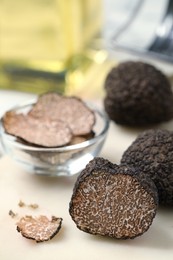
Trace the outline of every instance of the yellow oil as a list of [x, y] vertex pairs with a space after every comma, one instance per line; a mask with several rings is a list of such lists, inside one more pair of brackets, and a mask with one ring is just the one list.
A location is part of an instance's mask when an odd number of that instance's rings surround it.
[[101, 42], [100, 33], [102, 26], [102, 0], [17, 0], [13, 1], [9, 0], [0, 0], [0, 89], [13, 89], [38, 93], [54, 90], [61, 92], [75, 91], [76, 88], [81, 88], [88, 74], [94, 66], [101, 63], [105, 60], [106, 54], [101, 48]]

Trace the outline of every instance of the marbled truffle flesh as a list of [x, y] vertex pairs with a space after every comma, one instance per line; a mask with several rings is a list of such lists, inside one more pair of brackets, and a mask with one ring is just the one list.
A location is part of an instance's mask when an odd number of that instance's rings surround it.
[[49, 118], [45, 119], [41, 118], [35, 118], [29, 115], [19, 114], [16, 113], [12, 111], [10, 111], [5, 113], [3, 117], [3, 123], [5, 130], [7, 133], [15, 136], [20, 138], [25, 141], [31, 144], [37, 145], [45, 147], [53, 147], [62, 146], [67, 144], [71, 141], [72, 137], [72, 133], [71, 130], [65, 122], [60, 120], [49, 120]]
[[105, 81], [105, 86], [106, 94], [104, 102], [105, 109], [110, 118], [114, 121], [119, 124], [130, 126], [145, 126], [154, 124], [170, 120], [173, 116], [173, 95], [170, 83], [164, 74], [153, 66], [149, 64], [141, 62], [130, 61], [122, 63], [115, 67], [109, 72]]
[[62, 96], [56, 93], [47, 93], [42, 95], [41, 95], [38, 100], [29, 113], [29, 115], [31, 115], [36, 118], [41, 118], [45, 119], [49, 118], [51, 120], [57, 120], [65, 121], [71, 130], [74, 136], [86, 135], [90, 133], [94, 125], [95, 121], [95, 115], [93, 111], [83, 102], [83, 100], [77, 97], [71, 96]]
[[156, 213], [158, 201], [158, 197], [157, 190], [153, 182], [140, 174], [137, 174], [135, 170], [127, 166], [117, 166], [102, 158], [95, 158], [89, 163], [79, 176], [76, 182], [70, 204], [69, 212], [73, 220], [78, 228], [83, 231], [91, 234], [107, 236], [121, 239], [134, 238], [146, 232], [152, 223]]
[[121, 160], [121, 163], [125, 163], [129, 165], [137, 168], [153, 180], [158, 190], [159, 196], [159, 203], [166, 205], [173, 205], [173, 132], [166, 130], [156, 129], [152, 129], [141, 133], [136, 139], [128, 148], [124, 153]]
[[28, 112], [24, 111], [22, 113], [14, 110], [7, 111], [4, 115], [2, 119], [3, 124], [5, 132], [18, 138], [18, 141], [23, 142], [26, 144], [30, 144], [43, 147], [59, 147], [67, 145], [71, 145], [82, 142], [91, 138], [94, 136], [93, 129], [96, 119], [94, 111], [89, 108], [80, 98], [60, 95], [55, 92], [49, 92], [39, 96], [37, 101], [31, 108]]
[[23, 237], [34, 240], [37, 242], [42, 242], [47, 241], [53, 238], [59, 231], [61, 227], [62, 223], [62, 218], [58, 218], [54, 216], [50, 217], [52, 218], [50, 219], [45, 216], [42, 215], [38, 217], [26, 216], [21, 218], [17, 224], [17, 231], [21, 233]]

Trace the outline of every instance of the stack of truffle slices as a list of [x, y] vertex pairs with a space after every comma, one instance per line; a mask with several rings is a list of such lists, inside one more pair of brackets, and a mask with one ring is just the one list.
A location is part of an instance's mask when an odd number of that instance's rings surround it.
[[71, 217], [79, 229], [88, 233], [112, 237], [120, 239], [134, 238], [141, 235], [147, 231], [151, 225], [156, 214], [159, 203], [166, 205], [173, 205], [173, 133], [166, 130], [150, 130], [141, 133], [131, 145], [124, 153], [120, 165], [114, 164], [105, 159], [99, 157], [92, 160], [86, 167], [79, 176], [74, 187], [69, 210]]
[[93, 127], [95, 123], [95, 114], [80, 98], [68, 96], [63, 96], [57, 93], [52, 92], [48, 92], [39, 96], [37, 102], [33, 104], [30, 110], [26, 113], [22, 112], [18, 112], [14, 109], [6, 112], [2, 119], [5, 130], [8, 134], [13, 135], [18, 138], [17, 140], [28, 145], [33, 145], [43, 147], [58, 147], [75, 144], [84, 141], [88, 140], [94, 136]]

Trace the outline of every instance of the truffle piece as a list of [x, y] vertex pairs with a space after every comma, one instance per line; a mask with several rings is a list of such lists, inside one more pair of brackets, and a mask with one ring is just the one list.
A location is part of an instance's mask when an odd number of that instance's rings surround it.
[[156, 129], [153, 129], [142, 132], [127, 149], [122, 156], [121, 163], [125, 163], [138, 169], [153, 180], [158, 190], [159, 198], [159, 203], [167, 205], [173, 205], [173, 132], [166, 130]]
[[53, 216], [52, 217], [50, 221], [46, 216], [41, 215], [43, 216], [36, 217], [28, 216], [22, 217], [18, 223], [17, 224], [17, 231], [19, 232], [26, 238], [35, 240], [37, 242], [42, 242], [47, 241], [53, 238], [59, 231], [61, 227], [62, 223], [62, 218], [58, 218]]
[[80, 99], [76, 97], [69, 97], [61, 96], [57, 94], [53, 93], [48, 93], [41, 96], [40, 97], [37, 102], [34, 106], [29, 113], [29, 114], [33, 116], [33, 117], [46, 119], [48, 118], [51, 120], [60, 120], [65, 121], [75, 136], [86, 135], [90, 133], [92, 129], [95, 122], [95, 115], [93, 111]]
[[29, 114], [35, 117], [43, 117], [45, 114], [45, 117], [51, 116], [52, 118], [52, 111], [54, 115], [54, 111], [55, 113], [57, 103], [63, 98], [63, 96], [55, 92], [47, 92], [49, 93], [45, 93], [39, 96], [37, 101], [33, 106]]
[[95, 136], [94, 130], [93, 132], [92, 130], [89, 134], [81, 136], [74, 136], [69, 144], [69, 145], [73, 145], [81, 143], [86, 141], [89, 140]]
[[105, 86], [106, 94], [104, 102], [105, 109], [110, 118], [118, 124], [126, 125], [131, 126], [145, 126], [158, 123], [169, 120], [173, 118], [173, 95], [170, 83], [164, 74], [153, 66], [149, 64], [141, 62], [128, 61], [120, 64], [109, 72], [105, 81]]
[[27, 207], [25, 206], [32, 208], [32, 209], [36, 209], [40, 206], [39, 205], [35, 203], [29, 204], [28, 205], [24, 202], [21, 200], [20, 200], [18, 204], [19, 207]]
[[25, 207], [25, 204], [21, 199], [18, 204], [19, 207]]
[[73, 220], [79, 229], [91, 234], [98, 235], [108, 236], [120, 239], [134, 238], [146, 232], [152, 223], [156, 213], [158, 202], [158, 197], [157, 190], [153, 182], [144, 175], [135, 171], [138, 171], [125, 165], [118, 166], [102, 158], [94, 158], [86, 167], [79, 176], [75, 184], [70, 204], [69, 212]]
[[30, 143], [46, 147], [53, 147], [62, 146], [67, 144], [71, 141], [72, 137], [72, 135], [71, 131], [65, 122], [58, 120], [54, 121], [44, 118], [46, 119], [40, 118], [35, 118], [31, 116], [22, 114], [17, 114], [13, 111], [10, 111], [5, 113], [3, 117], [3, 123], [5, 130], [7, 133], [21, 138]]
[[15, 218], [17, 215], [17, 213], [15, 213], [11, 210], [9, 210], [9, 215], [13, 218]]
[[39, 206], [39, 205], [35, 203], [33, 204], [29, 204], [28, 206], [33, 209], [37, 209]]
[[47, 93], [40, 96], [37, 101], [29, 111], [24, 110], [22, 114], [14, 110], [7, 111], [4, 115], [2, 119], [3, 125], [5, 130], [7, 134], [14, 135], [17, 139], [17, 141], [27, 145], [31, 145], [47, 147], [58, 147], [75, 144], [86, 140], [93, 137], [93, 127], [95, 123], [95, 113], [80, 99], [76, 97], [65, 97], [53, 92]]

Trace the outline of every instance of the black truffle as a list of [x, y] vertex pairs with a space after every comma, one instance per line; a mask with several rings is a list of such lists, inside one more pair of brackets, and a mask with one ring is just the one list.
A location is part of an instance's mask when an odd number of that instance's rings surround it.
[[121, 163], [126, 163], [130, 166], [136, 167], [137, 168], [153, 180], [158, 190], [159, 196], [159, 200], [160, 204], [173, 205], [173, 132], [166, 130], [162, 130], [158, 129], [156, 130], [149, 130], [144, 132], [139, 135], [136, 139], [124, 153], [121, 160]]
[[70, 204], [69, 213], [79, 229], [91, 234], [98, 235], [108, 236], [120, 239], [134, 238], [146, 232], [150, 226], [156, 213], [158, 201], [158, 197], [157, 190], [153, 182], [144, 175], [137, 174], [135, 170], [125, 165], [118, 166], [102, 158], [94, 158], [86, 167], [79, 176], [75, 185]]
[[105, 109], [110, 118], [114, 121], [119, 124], [131, 126], [145, 126], [162, 122], [170, 120], [173, 116], [173, 95], [170, 83], [164, 74], [153, 66], [149, 64], [141, 62], [137, 62], [129, 61], [120, 64], [112, 69], [107, 76], [105, 83], [106, 96], [104, 102]]

